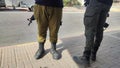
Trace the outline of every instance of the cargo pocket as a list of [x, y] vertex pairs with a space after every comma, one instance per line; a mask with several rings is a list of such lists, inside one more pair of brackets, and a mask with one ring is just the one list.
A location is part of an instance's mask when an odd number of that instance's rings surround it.
[[93, 26], [95, 22], [94, 22], [97, 12], [98, 11], [96, 7], [87, 7], [84, 17], [84, 25], [90, 27], [92, 27]]
[[96, 7], [87, 7], [85, 14], [86, 17], [90, 17], [95, 15], [96, 13]]

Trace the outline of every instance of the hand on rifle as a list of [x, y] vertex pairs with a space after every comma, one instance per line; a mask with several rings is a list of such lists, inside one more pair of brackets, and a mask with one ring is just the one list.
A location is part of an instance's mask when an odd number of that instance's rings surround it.
[[28, 25], [29, 27], [32, 22], [31, 18], [26, 19], [29, 21]]
[[32, 15], [31, 18], [26, 19], [29, 21], [28, 26], [30, 26], [30, 24], [31, 24], [34, 19], [35, 21], [34, 15]]

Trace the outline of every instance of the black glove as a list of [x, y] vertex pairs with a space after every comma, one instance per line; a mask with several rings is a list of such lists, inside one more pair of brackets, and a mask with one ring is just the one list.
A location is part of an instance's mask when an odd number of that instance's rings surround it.
[[28, 26], [30, 26], [30, 24], [31, 24], [34, 19], [35, 21], [34, 15], [32, 15], [31, 18], [26, 19], [29, 21]]
[[29, 25], [33, 22], [32, 21], [29, 17], [29, 19], [26, 19], [29, 21], [28, 26], [31, 26]]

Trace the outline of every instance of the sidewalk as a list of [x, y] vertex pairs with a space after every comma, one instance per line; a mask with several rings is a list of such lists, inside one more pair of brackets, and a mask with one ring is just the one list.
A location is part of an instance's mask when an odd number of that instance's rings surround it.
[[[56, 60], [58, 61], [52, 59], [52, 55], [49, 53], [50, 43], [47, 41], [45, 48], [46, 50], [46, 54], [43, 59], [37, 60], [34, 58], [34, 55], [38, 48], [38, 46], [37, 42], [30, 43], [17, 45], [14, 46], [13, 44], [13, 46], [3, 47], [0, 48], [0, 68], [76, 68], [78, 67], [74, 62], [72, 59], [72, 58], [66, 49], [65, 51], [64, 49], [63, 53], [61, 49], [63, 48], [58, 48], [59, 50], [62, 54], [62, 58], [60, 60]], [[60, 40], [58, 44], [61, 44], [62, 43]]]
[[[62, 54], [62, 58], [59, 60], [53, 60], [51, 54], [49, 53], [50, 43], [47, 41], [45, 48], [46, 48], [46, 56], [39, 60], [35, 60], [34, 57], [34, 55], [38, 47], [38, 46], [37, 42], [30, 43], [26, 44], [17, 45], [13, 46], [3, 47], [0, 48], [0, 68], [81, 68], [81, 66], [76, 64], [73, 60], [72, 57], [72, 56], [77, 55], [82, 55], [82, 54], [84, 47], [85, 39], [83, 35], [82, 36], [78, 36], [74, 37], [64, 38], [60, 40], [59, 41], [57, 48]], [[94, 63], [92, 63], [91, 68], [119, 68], [120, 66], [120, 34], [120, 29], [119, 31], [105, 32], [104, 38], [100, 48], [98, 52], [97, 59], [98, 60]]]
[[[83, 6], [81, 7], [64, 7], [63, 11], [66, 12], [80, 12], [84, 13], [86, 8]], [[113, 4], [110, 10], [110, 12], [120, 12], [120, 4], [115, 5], [117, 4]]]
[[[94, 64], [93, 62], [90, 68], [119, 68], [120, 66], [120, 30], [116, 30], [118, 31], [114, 31], [106, 32], [104, 34], [104, 38], [100, 48], [97, 55], [97, 60]], [[82, 36], [79, 36], [68, 38], [63, 39], [63, 45], [67, 48], [68, 52], [72, 55], [70, 56], [79, 55], [77, 56], [81, 55], [82, 56], [85, 44], [85, 38], [82, 34]], [[81, 68], [81, 66], [78, 67]]]

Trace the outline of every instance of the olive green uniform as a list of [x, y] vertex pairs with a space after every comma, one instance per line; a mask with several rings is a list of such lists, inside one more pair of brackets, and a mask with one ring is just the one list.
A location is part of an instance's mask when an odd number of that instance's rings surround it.
[[49, 29], [50, 41], [51, 42], [57, 42], [58, 37], [58, 33], [61, 22], [62, 16], [62, 8], [54, 7], [44, 6], [36, 4], [35, 3], [34, 10], [34, 16], [37, 22], [38, 26], [38, 42], [45, 42], [47, 33], [48, 28]]

